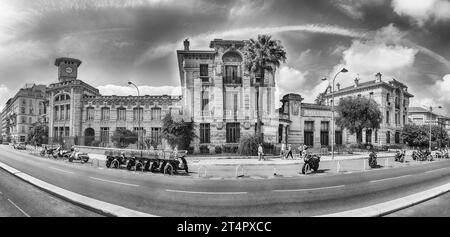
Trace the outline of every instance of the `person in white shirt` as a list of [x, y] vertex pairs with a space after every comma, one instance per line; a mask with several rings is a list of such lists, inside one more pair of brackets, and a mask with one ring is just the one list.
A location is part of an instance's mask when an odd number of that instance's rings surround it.
[[282, 143], [280, 153], [280, 157], [283, 159], [285, 159], [285, 152], [286, 146], [285, 148], [285, 143]]
[[264, 155], [263, 150], [262, 144], [260, 143], [258, 147], [258, 152], [259, 160], [260, 162], [263, 158], [264, 160], [263, 155]]

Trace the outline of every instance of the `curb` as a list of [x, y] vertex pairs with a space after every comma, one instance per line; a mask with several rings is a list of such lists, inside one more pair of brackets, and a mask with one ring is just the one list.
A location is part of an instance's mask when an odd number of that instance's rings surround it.
[[72, 203], [83, 207], [93, 211], [107, 216], [126, 217], [157, 217], [157, 216], [150, 214], [137, 211], [113, 204], [105, 202], [72, 192], [43, 181], [24, 173], [1, 162], [0, 163], [0, 168], [29, 183], [49, 193], [59, 197]]
[[434, 198], [450, 191], [450, 183], [449, 183], [424, 191], [400, 198], [382, 203], [362, 208], [341, 212], [330, 214], [317, 216], [319, 217], [378, 217], [382, 216], [407, 208]]

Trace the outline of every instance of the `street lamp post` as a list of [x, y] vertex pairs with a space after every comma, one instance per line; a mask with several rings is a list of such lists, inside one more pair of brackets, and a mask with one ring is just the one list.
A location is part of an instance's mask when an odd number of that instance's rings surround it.
[[434, 107], [430, 106], [429, 109], [430, 113], [429, 124], [429, 151], [431, 155], [431, 138], [432, 140], [431, 126], [432, 110], [433, 108], [437, 108], [441, 109], [442, 107], [443, 106], [438, 106]]
[[[335, 134], [335, 130], [334, 113], [334, 91], [335, 81], [339, 73], [345, 73], [349, 71], [343, 67], [339, 72], [336, 73], [331, 84], [332, 89], [331, 94], [332, 92], [332, 99], [331, 103], [332, 107], [331, 111], [332, 113], [332, 138], [331, 147], [332, 159], [334, 159], [334, 152]], [[321, 80], [328, 80], [325, 78]]]
[[[139, 103], [138, 114], [138, 130], [137, 128], [138, 132], [138, 149], [142, 149], [141, 148], [140, 142], [142, 142], [142, 138], [140, 132], [142, 133], [143, 131], [142, 132], [140, 131], [141, 125], [140, 109], [140, 105]], [[140, 93], [139, 89], [133, 82], [129, 81], [128, 80], [128, 85], [132, 85], [137, 89], [138, 97], [140, 97]]]

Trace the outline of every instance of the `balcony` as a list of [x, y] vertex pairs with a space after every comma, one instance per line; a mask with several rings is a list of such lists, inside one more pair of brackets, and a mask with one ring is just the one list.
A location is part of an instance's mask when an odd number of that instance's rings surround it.
[[213, 85], [213, 81], [212, 78], [211, 78], [208, 76], [200, 76], [199, 78], [201, 79], [202, 85]]
[[279, 113], [279, 119], [286, 122], [290, 122], [289, 114], [285, 113]]
[[208, 117], [212, 116], [212, 112], [210, 111], [200, 111], [200, 116], [203, 117]]
[[234, 86], [232, 87], [242, 86], [242, 77], [223, 77], [223, 82], [225, 86]]

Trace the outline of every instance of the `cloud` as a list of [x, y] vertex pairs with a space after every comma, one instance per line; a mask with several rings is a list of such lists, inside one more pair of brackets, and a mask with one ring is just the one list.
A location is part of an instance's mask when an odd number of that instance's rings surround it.
[[[167, 86], [156, 87], [152, 86], [138, 86], [140, 93], [141, 96], [146, 95], [181, 95], [181, 87]], [[126, 86], [112, 85], [107, 85], [103, 86], [99, 86], [97, 87], [102, 95], [109, 95], [126, 96], [131, 95], [136, 96], [137, 92], [135, 87]]]
[[423, 26], [426, 22], [433, 19], [435, 21], [445, 21], [450, 19], [450, 2], [443, 0], [422, 0], [418, 1], [404, 0], [393, 0], [391, 4], [394, 11], [399, 15], [405, 15], [411, 17], [419, 26]]
[[[414, 48], [405, 46], [401, 44], [404, 34], [391, 25], [389, 25], [380, 29], [374, 33], [372, 38], [363, 40], [359, 39], [353, 40], [351, 46], [342, 52], [342, 59], [340, 63], [333, 67], [329, 77], [334, 77], [342, 68], [346, 68], [349, 72], [339, 76], [342, 85], [353, 83], [353, 79], [356, 77], [373, 79], [372, 78], [378, 71], [385, 75], [400, 75], [404, 72], [412, 67], [415, 61], [415, 57], [419, 50]], [[399, 78], [403, 79], [407, 78]]]
[[[259, 34], [272, 34], [286, 32], [297, 32], [299, 31], [315, 33], [336, 35], [354, 38], [359, 38], [366, 37], [366, 33], [361, 31], [346, 28], [334, 25], [318, 24], [308, 24], [306, 25], [290, 25], [274, 27], [261, 27], [241, 28], [225, 31], [217, 31], [200, 34], [189, 38], [191, 43], [191, 48], [196, 49], [205, 48], [205, 46], [209, 45], [209, 41], [216, 38], [227, 39], [248, 39], [254, 37]], [[180, 48], [184, 39], [181, 39], [176, 42], [169, 42], [155, 47], [151, 47], [146, 50], [136, 62], [134, 66], [138, 66], [148, 61], [151, 61], [163, 57], [172, 53], [174, 49]]]
[[294, 68], [286, 66], [281, 66], [279, 70], [278, 69], [275, 76], [276, 78], [277, 90], [276, 94], [280, 100], [282, 96], [288, 93], [295, 93], [299, 94], [303, 97], [305, 102], [313, 103], [316, 96], [320, 93], [324, 92], [329, 82], [317, 80], [316, 84], [313, 81], [314, 87], [313, 85], [311, 89], [311, 82], [307, 80], [308, 71], [303, 72]]

